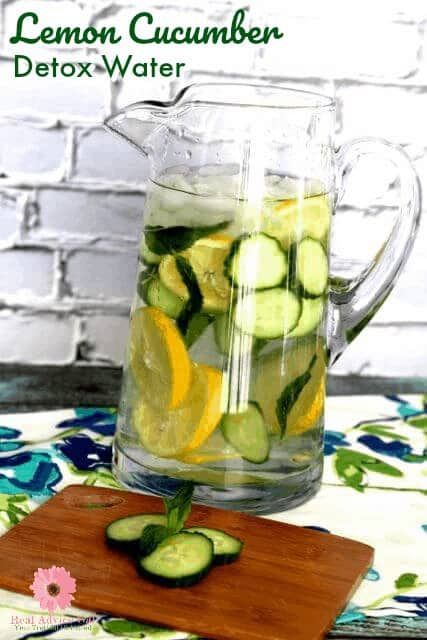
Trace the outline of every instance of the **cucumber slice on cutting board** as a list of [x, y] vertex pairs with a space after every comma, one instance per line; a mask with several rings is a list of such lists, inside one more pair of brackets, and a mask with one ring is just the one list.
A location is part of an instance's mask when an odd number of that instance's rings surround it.
[[149, 513], [143, 513], [120, 518], [115, 520], [108, 525], [105, 530], [106, 540], [110, 546], [122, 548], [126, 550], [133, 550], [138, 546], [143, 530], [149, 525], [166, 525], [167, 520], [165, 514]]
[[286, 277], [288, 270], [288, 260], [278, 240], [263, 233], [257, 233], [243, 236], [234, 241], [229, 255], [225, 263], [225, 272], [234, 286], [245, 287], [252, 289], [264, 289], [279, 286]]
[[266, 461], [269, 455], [270, 445], [268, 433], [261, 410], [256, 403], [251, 402], [248, 406], [247, 410], [243, 412], [225, 414], [222, 419], [221, 424], [221, 429], [225, 439], [240, 453], [243, 458], [252, 463], [260, 464]]
[[191, 533], [199, 533], [204, 535], [212, 541], [214, 550], [214, 564], [221, 565], [230, 563], [236, 560], [239, 556], [243, 547], [243, 542], [239, 539], [218, 529], [203, 527], [190, 527], [185, 530]]
[[304, 238], [296, 248], [296, 277], [304, 291], [305, 295], [312, 297], [320, 296], [324, 294], [327, 288], [328, 282], [328, 257], [322, 244], [316, 240], [309, 238]]
[[214, 557], [214, 545], [208, 537], [199, 533], [180, 532], [167, 538], [159, 544], [152, 553], [138, 560], [138, 569], [142, 575], [152, 581], [167, 587], [181, 587], [190, 586], [200, 581], [209, 571], [212, 565]]
[[306, 298], [302, 299], [302, 312], [297, 325], [288, 335], [289, 338], [303, 337], [313, 332], [322, 321], [325, 302], [325, 297], [318, 297], [316, 298]]
[[276, 411], [278, 401], [285, 389], [309, 369], [313, 358], [316, 358], [310, 369], [310, 377], [286, 416], [286, 431], [285, 435], [290, 436], [299, 434], [312, 428], [323, 412], [326, 369], [325, 350], [323, 340], [315, 337], [308, 337], [292, 341], [285, 354], [282, 347], [260, 358], [257, 362], [255, 376], [251, 391], [251, 398], [259, 404], [264, 415], [265, 422], [269, 430], [275, 434], [279, 434], [281, 430]]
[[285, 336], [297, 326], [301, 314], [302, 306], [299, 297], [291, 291], [280, 288], [274, 288], [250, 293], [241, 297], [237, 300], [234, 320], [237, 327], [243, 332], [261, 339], [272, 339]]

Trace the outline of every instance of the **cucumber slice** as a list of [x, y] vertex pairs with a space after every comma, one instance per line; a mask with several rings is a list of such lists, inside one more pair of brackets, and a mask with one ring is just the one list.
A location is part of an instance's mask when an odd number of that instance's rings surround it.
[[221, 565], [230, 563], [236, 560], [239, 556], [243, 547], [243, 542], [239, 539], [218, 529], [203, 527], [192, 527], [185, 530], [192, 533], [199, 533], [207, 537], [212, 541], [214, 550], [214, 564]]
[[323, 246], [320, 242], [311, 238], [306, 238], [301, 241], [296, 250], [296, 276], [303, 288], [306, 295], [313, 297], [320, 296], [325, 293], [328, 283], [328, 260], [327, 255]]
[[270, 445], [268, 433], [261, 410], [257, 404], [252, 402], [244, 412], [224, 415], [221, 422], [221, 429], [225, 439], [240, 453], [243, 458], [250, 462], [260, 464], [266, 461], [269, 455]]
[[215, 341], [219, 351], [223, 355], [238, 354], [249, 353], [253, 347], [255, 347], [257, 340], [248, 335], [241, 332], [235, 325], [230, 315], [226, 313], [215, 317], [214, 328]]
[[115, 520], [108, 525], [105, 530], [105, 534], [107, 542], [110, 546], [122, 548], [131, 551], [137, 549], [142, 533], [147, 525], [166, 525], [166, 516], [162, 514], [152, 513], [144, 513], [120, 518]]
[[156, 273], [156, 269], [152, 266], [139, 272], [137, 280], [137, 292], [140, 298], [147, 304], [147, 294], [148, 288]]
[[159, 278], [155, 277], [149, 281], [146, 289], [145, 296], [147, 304], [158, 308], [171, 318], [175, 319], [180, 315], [184, 308], [185, 302], [166, 287]]
[[324, 297], [318, 297], [316, 298], [304, 298], [302, 301], [302, 312], [297, 325], [288, 335], [289, 338], [303, 337], [311, 333], [315, 330], [322, 320], [325, 300]]
[[215, 342], [221, 355], [230, 355], [230, 353], [239, 354], [247, 353], [251, 351], [256, 355], [260, 352], [266, 341], [255, 338], [243, 333], [236, 327], [228, 314], [222, 314], [215, 317], [213, 326], [214, 330]]
[[271, 339], [285, 336], [297, 326], [301, 313], [302, 307], [300, 299], [291, 291], [280, 288], [275, 288], [251, 293], [238, 299], [234, 320], [236, 325], [241, 331], [262, 339]]
[[210, 539], [199, 533], [180, 532], [169, 537], [159, 544], [151, 554], [138, 560], [138, 569], [142, 575], [152, 581], [167, 587], [186, 587], [197, 583], [208, 573], [212, 565], [214, 556], [214, 545]]
[[162, 256], [159, 255], [150, 250], [143, 240], [140, 251], [141, 258], [143, 262], [147, 265], [156, 265], [160, 263]]
[[234, 286], [240, 286], [252, 289], [265, 289], [280, 286], [288, 272], [288, 260], [278, 240], [263, 233], [256, 233], [250, 236], [245, 235], [234, 241], [229, 255], [225, 263], [225, 272]]

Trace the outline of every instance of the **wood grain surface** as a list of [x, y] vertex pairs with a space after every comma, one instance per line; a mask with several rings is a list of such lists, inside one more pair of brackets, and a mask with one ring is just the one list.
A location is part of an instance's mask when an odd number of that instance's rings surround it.
[[354, 541], [315, 531], [234, 512], [194, 505], [188, 525], [200, 525], [220, 528], [243, 539], [245, 546], [241, 558], [232, 565], [216, 568], [198, 585], [185, 589], [170, 589], [154, 585], [138, 576], [132, 559], [120, 552], [109, 549], [104, 540], [104, 526], [115, 518], [134, 513], [163, 511], [162, 501], [158, 498], [127, 492], [78, 485], [69, 487], [39, 508], [0, 538], [0, 587], [29, 594], [34, 572], [38, 567], [64, 566], [77, 581], [77, 589], [73, 604], [84, 609], [95, 610], [193, 632], [204, 637], [220, 640], [314, 640], [323, 637], [357, 586], [372, 561], [373, 551], [370, 547]]

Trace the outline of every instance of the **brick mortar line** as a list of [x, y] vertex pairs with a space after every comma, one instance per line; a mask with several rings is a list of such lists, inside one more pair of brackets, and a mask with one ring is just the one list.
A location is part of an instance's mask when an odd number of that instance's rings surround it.
[[104, 119], [110, 114], [103, 110], [102, 116], [92, 118], [79, 115], [74, 116], [74, 115], [65, 111], [59, 111], [53, 115], [52, 112], [41, 109], [26, 108], [10, 111], [6, 110], [2, 111], [0, 117], [3, 119], [9, 119], [17, 121], [28, 122], [42, 121], [51, 122], [53, 120], [65, 126], [73, 126], [77, 125], [82, 126], [88, 125], [91, 126], [95, 125], [102, 126]]
[[89, 178], [87, 182], [81, 180], [71, 181], [60, 181], [52, 182], [41, 176], [39, 180], [35, 180], [33, 175], [31, 180], [21, 177], [19, 179], [5, 178], [0, 178], [0, 192], [2, 187], [16, 189], [47, 189], [58, 190], [81, 191], [97, 193], [116, 193], [130, 195], [145, 195], [147, 190], [146, 184], [142, 182], [140, 187], [135, 183], [103, 181], [92, 182]]
[[77, 146], [76, 133], [74, 125], [67, 128], [65, 147], [63, 161], [63, 178], [61, 182], [67, 183], [72, 180], [72, 178], [76, 162]]
[[0, 319], [4, 312], [12, 311], [19, 315], [36, 315], [34, 316], [57, 314], [67, 314], [79, 316], [87, 314], [98, 317], [101, 311], [103, 315], [114, 315], [128, 317], [131, 305], [131, 301], [119, 300], [101, 301], [103, 300], [83, 299], [75, 298], [62, 301], [58, 300], [52, 299], [41, 299], [37, 302], [34, 300], [31, 304], [23, 302], [8, 303], [6, 300], [0, 300]]
[[59, 115], [53, 115], [49, 113], [35, 110], [34, 111], [26, 110], [27, 111], [16, 114], [16, 112], [11, 113], [5, 112], [0, 113], [0, 125], [5, 124], [17, 124], [22, 123], [27, 126], [31, 126], [36, 129], [55, 129], [64, 130], [69, 128], [90, 129], [103, 129], [103, 120], [80, 119], [80, 120], [64, 118]]
[[405, 82], [404, 78], [395, 80], [376, 78], [371, 78], [364, 76], [357, 77], [343, 76], [329, 76], [331, 77], [312, 75], [302, 75], [294, 76], [290, 75], [282, 76], [274, 74], [266, 74], [261, 72], [253, 73], [238, 73], [197, 69], [192, 69], [189, 74], [190, 77], [195, 74], [202, 74], [206, 76], [214, 78], [247, 79], [260, 79], [280, 83], [290, 82], [297, 83], [305, 83], [320, 84], [331, 83], [338, 84], [342, 86], [377, 86], [383, 88], [400, 88], [405, 90], [416, 91], [423, 93], [427, 92], [427, 80], [421, 83]]
[[81, 238], [58, 234], [60, 235], [53, 237], [36, 239], [31, 238], [19, 240], [12, 240], [9, 244], [5, 244], [6, 250], [20, 250], [31, 251], [44, 250], [52, 252], [58, 249], [69, 251], [71, 253], [81, 250], [90, 249], [92, 253], [101, 253], [108, 252], [125, 253], [132, 249], [137, 249], [140, 240], [132, 237], [118, 236], [107, 236], [103, 237], [97, 236], [90, 236]]

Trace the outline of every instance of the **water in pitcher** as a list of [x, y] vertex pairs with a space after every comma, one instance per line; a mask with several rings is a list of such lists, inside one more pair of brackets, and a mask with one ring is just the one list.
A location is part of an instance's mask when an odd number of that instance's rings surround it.
[[[199, 498], [203, 499], [203, 486], [210, 503], [215, 502], [214, 491], [223, 492], [218, 503], [224, 506], [224, 492], [231, 489], [253, 487], [255, 497], [267, 485], [271, 494], [276, 484], [288, 483], [290, 493], [303, 476], [321, 472], [323, 420], [326, 368], [325, 313], [328, 284], [328, 245], [331, 216], [331, 198], [317, 182], [269, 174], [250, 192], [236, 168], [211, 164], [197, 169], [173, 168], [150, 183], [145, 210], [145, 230], [140, 252], [137, 291], [132, 310], [115, 452], [133, 460], [140, 476], [133, 485], [160, 493], [168, 493], [171, 479], [193, 481], [199, 485]], [[144, 467], [151, 486], [145, 486]]]

